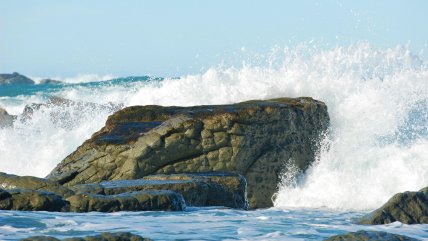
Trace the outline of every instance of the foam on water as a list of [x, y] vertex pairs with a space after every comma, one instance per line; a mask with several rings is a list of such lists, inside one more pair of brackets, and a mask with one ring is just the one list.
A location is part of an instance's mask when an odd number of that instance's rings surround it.
[[[80, 100], [102, 104], [110, 102], [131, 105], [157, 104], [162, 105], [179, 105], [222, 104], [254, 99], [262, 99], [286, 96], [290, 97], [309, 96], [324, 101], [328, 106], [331, 119], [331, 131], [324, 140], [316, 162], [304, 178], [295, 179], [292, 173], [285, 173], [287, 177], [276, 196], [275, 205], [279, 207], [326, 207], [340, 209], [371, 209], [377, 207], [398, 191], [415, 190], [428, 185], [428, 139], [428, 72], [426, 64], [420, 57], [411, 53], [408, 48], [400, 46], [388, 49], [377, 49], [364, 42], [346, 47], [338, 47], [327, 50], [319, 50], [310, 46], [302, 46], [292, 49], [277, 49], [265, 59], [265, 63], [245, 63], [240, 67], [230, 67], [218, 66], [210, 68], [204, 73], [159, 81], [145, 81], [116, 85], [107, 84], [94, 87], [79, 85], [65, 87], [50, 94], [73, 100]], [[0, 129], [0, 170], [11, 173], [44, 176], [62, 159], [104, 124], [110, 110], [87, 110], [77, 118], [73, 118], [74, 124], [66, 126], [53, 122], [47, 114], [53, 109], [35, 114], [35, 119], [28, 123], [19, 124], [12, 129]], [[38, 99], [43, 102], [44, 95], [32, 95], [4, 98], [0, 99], [0, 105], [18, 114], [24, 105]], [[69, 106], [65, 111], [75, 114]]]
[[[304, 240], [323, 240], [334, 235], [361, 230], [382, 231], [409, 236], [423, 240], [428, 240], [427, 225], [405, 225], [398, 222], [386, 225], [365, 226], [352, 224], [352, 219], [361, 216], [362, 212], [340, 212], [328, 210], [310, 210], [292, 209], [288, 210], [274, 209], [263, 209], [252, 211], [247, 211], [227, 209], [194, 208], [184, 212], [151, 212], [83, 213], [28, 212], [2, 211], [0, 218], [0, 240], [17, 240], [31, 236], [44, 235], [54, 236], [61, 239], [78, 236], [96, 235], [102, 232], [130, 232], [156, 240]], [[258, 216], [271, 217], [268, 219], [259, 219]]]

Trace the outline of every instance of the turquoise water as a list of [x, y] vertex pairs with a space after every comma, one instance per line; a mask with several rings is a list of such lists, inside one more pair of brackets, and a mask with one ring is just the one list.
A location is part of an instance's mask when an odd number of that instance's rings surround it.
[[[275, 208], [250, 211], [242, 211], [218, 208], [208, 209], [190, 209], [185, 212], [124, 212], [107, 214], [97, 213], [86, 214], [0, 211], [0, 240], [13, 240], [33, 235], [52, 235], [60, 238], [78, 235], [90, 235], [105, 231], [129, 231], [158, 240], [228, 240], [321, 240], [334, 234], [363, 229], [386, 231], [428, 240], [428, 225], [404, 225], [400, 223], [376, 226], [361, 226], [353, 224], [353, 219], [379, 207], [397, 192], [418, 190], [428, 185], [428, 69], [426, 60], [402, 46], [386, 49], [377, 49], [365, 43], [342, 47], [336, 47], [329, 50], [312, 51], [283, 49], [272, 64], [258, 66], [248, 65], [237, 67], [214, 66], [199, 74], [170, 78], [161, 78], [144, 76], [107, 79], [101, 76], [89, 80], [81, 76], [63, 79], [63, 84], [16, 86], [18, 85], [0, 85], [0, 106], [18, 117], [12, 127], [0, 128], [0, 171], [20, 175], [46, 176], [56, 165], [96, 131], [103, 127], [107, 117], [120, 107], [136, 105], [176, 105], [185, 106], [211, 104], [225, 104], [254, 99], [309, 96], [327, 103], [331, 122], [331, 132], [320, 143], [321, 148], [316, 161], [303, 176], [291, 171], [282, 174], [274, 200]], [[35, 103], [45, 103], [29, 118], [21, 115], [25, 107]], [[54, 96], [72, 100], [72, 104], [62, 105], [49, 104], [49, 98]]]
[[361, 216], [363, 212], [341, 212], [318, 209], [291, 209], [287, 210], [275, 209], [266, 209], [251, 211], [243, 211], [217, 208], [203, 209], [190, 208], [185, 212], [121, 212], [108, 214], [100, 213], [89, 213], [85, 214], [67, 213], [25, 212], [4, 211], [0, 212], [0, 240], [14, 240], [34, 235], [48, 235], [62, 238], [91, 235], [108, 231], [112, 232], [127, 231], [157, 240], [322, 240], [333, 235], [364, 229], [371, 230], [385, 231], [398, 234], [403, 234], [424, 240], [428, 240], [428, 225], [405, 225], [398, 223], [370, 227], [352, 224], [353, 219]]

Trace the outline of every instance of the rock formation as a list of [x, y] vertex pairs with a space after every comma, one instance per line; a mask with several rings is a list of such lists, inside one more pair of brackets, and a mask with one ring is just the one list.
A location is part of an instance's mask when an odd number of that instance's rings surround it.
[[20, 73], [15, 72], [11, 74], [0, 74], [0, 85], [5, 84], [34, 84], [34, 81], [27, 77], [19, 74]]
[[418, 192], [409, 192], [399, 193], [395, 195], [386, 203], [383, 206], [369, 214], [361, 218], [359, 222], [361, 224], [369, 224], [373, 225], [380, 224], [386, 224], [398, 221], [402, 223], [409, 224], [415, 224], [428, 223], [428, 195], [422, 191], [428, 189], [426, 188]]
[[129, 107], [117, 112], [109, 117], [104, 128], [94, 134], [55, 168], [48, 177], [59, 181], [67, 186], [113, 180], [139, 179], [149, 175], [160, 174], [210, 172], [229, 172], [241, 174], [246, 177], [248, 188], [248, 199], [252, 208], [268, 207], [272, 205], [271, 197], [276, 191], [280, 175], [286, 162], [291, 163], [304, 172], [314, 160], [317, 141], [322, 132], [326, 131], [329, 121], [326, 104], [309, 98], [282, 98], [263, 101], [250, 101], [229, 105], [185, 107], [141, 106]]
[[340, 235], [336, 235], [325, 240], [326, 241], [417, 241], [417, 239], [411, 238], [406, 236], [388, 233], [387, 232], [375, 231], [369, 231], [361, 230], [363, 231], [351, 232], [346, 234]]
[[122, 180], [89, 184], [80, 184], [71, 188], [78, 194], [85, 193], [107, 195], [115, 195], [128, 192], [151, 190], [170, 190], [182, 194], [185, 200], [187, 206], [223, 206], [233, 208], [248, 209], [248, 202], [246, 198], [246, 183], [245, 178], [240, 175], [236, 175], [221, 173], [205, 173], [203, 174], [181, 174], [148, 176], [143, 179], [129, 180]]
[[0, 173], [0, 210], [41, 211], [82, 212], [89, 212], [93, 211], [104, 212], [129, 211], [153, 211], [157, 210], [170, 211], [184, 211], [187, 205], [194, 206], [222, 206], [243, 209], [248, 209], [248, 202], [246, 196], [246, 182], [244, 177], [238, 174], [222, 173], [209, 173], [162, 175], [147, 176], [145, 179], [116, 181], [76, 185], [69, 188], [61, 185], [56, 181], [27, 176], [22, 177], [8, 174]]

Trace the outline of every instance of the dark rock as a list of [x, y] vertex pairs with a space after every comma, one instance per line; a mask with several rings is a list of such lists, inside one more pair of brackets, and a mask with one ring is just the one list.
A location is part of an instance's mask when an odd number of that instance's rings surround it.
[[38, 83], [41, 84], [62, 84], [63, 82], [57, 80], [49, 79], [43, 79]]
[[74, 193], [73, 191], [65, 187], [54, 181], [30, 176], [19, 176], [0, 172], [0, 188], [7, 189], [27, 189], [45, 191], [51, 192], [61, 196], [66, 197], [73, 195]]
[[11, 74], [0, 74], [0, 85], [3, 84], [34, 84], [34, 81], [27, 77], [19, 74], [15, 72]]
[[411, 238], [406, 236], [377, 231], [365, 231], [361, 230], [361, 231], [346, 233], [348, 234], [339, 235], [335, 235], [325, 240], [327, 241], [417, 241], [417, 239]]
[[[248, 203], [246, 189], [246, 180], [242, 175], [229, 173], [218, 173], [213, 172], [209, 173], [198, 173], [176, 174], [172, 174], [168, 175], [164, 174], [150, 175], [143, 178], [146, 180], [171, 181], [197, 181], [206, 183], [208, 187], [206, 199], [206, 202], [193, 206], [222, 206], [234, 208], [247, 209], [248, 207]], [[186, 200], [187, 195], [183, 194]], [[179, 192], [181, 190], [173, 190]]]
[[147, 191], [131, 192], [114, 195], [81, 194], [78, 194], [67, 198], [67, 200], [70, 204], [70, 211], [75, 212], [89, 212], [93, 211], [104, 212], [129, 211], [184, 211], [186, 207], [185, 202], [182, 195], [172, 191], [166, 190], [145, 190]]
[[374, 225], [379, 224], [384, 224], [391, 223], [397, 221], [407, 224], [415, 224], [428, 223], [428, 195], [422, 192], [406, 192], [402, 193], [399, 193], [395, 195], [386, 203], [383, 206], [369, 214], [361, 218], [359, 222], [361, 224], [370, 224]]
[[46, 236], [33, 236], [35, 237], [24, 238], [26, 239], [21, 239], [21, 241], [59, 241], [61, 240], [54, 237]]
[[59, 196], [50, 192], [29, 190], [27, 189], [14, 189], [6, 191], [0, 189], [0, 210], [8, 210], [31, 211], [68, 211], [68, 203]]
[[244, 177], [237, 174], [215, 173], [207, 173], [205, 174], [186, 174], [158, 175], [148, 176], [143, 179], [131, 180], [122, 180], [89, 184], [82, 184], [71, 187], [77, 194], [89, 193], [93, 194], [112, 195], [128, 192], [150, 190], [170, 190], [182, 194], [186, 202], [186, 206], [222, 206], [234, 208], [247, 209], [248, 205], [246, 197], [246, 183]]
[[13, 126], [13, 124], [17, 116], [11, 115], [4, 109], [0, 107], [0, 128], [5, 127], [9, 127]]
[[[128, 232], [124, 232], [112, 233], [107, 232], [99, 235], [83, 237], [69, 238], [63, 239], [63, 241], [150, 241], [150, 239], [144, 238], [138, 235], [134, 235], [134, 234]], [[31, 237], [20, 240], [22, 241], [59, 241], [60, 239], [48, 236], [34, 236], [36, 237]]]
[[59, 164], [48, 177], [53, 178], [60, 176], [62, 180], [66, 180], [65, 185], [72, 186], [77, 184], [96, 183], [106, 180], [119, 180], [138, 179], [148, 175], [157, 174], [208, 172], [228, 172], [242, 174], [247, 179], [249, 203], [251, 208], [272, 206], [271, 196], [276, 192], [280, 174], [283, 170], [285, 162], [289, 162], [303, 171], [313, 162], [316, 150], [316, 142], [321, 133], [327, 130], [329, 120], [326, 104], [309, 98], [283, 98], [263, 101], [251, 101], [230, 105], [183, 107], [141, 106], [129, 107], [117, 112], [108, 118], [105, 126]]

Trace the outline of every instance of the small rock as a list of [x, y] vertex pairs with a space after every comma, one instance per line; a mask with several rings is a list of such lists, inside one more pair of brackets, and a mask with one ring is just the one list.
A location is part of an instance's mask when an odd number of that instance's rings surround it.
[[411, 238], [406, 236], [377, 231], [369, 231], [359, 230], [361, 231], [346, 233], [348, 234], [336, 235], [331, 237], [325, 240], [328, 241], [417, 241], [417, 239]]
[[428, 223], [428, 195], [422, 192], [405, 192], [403, 193], [399, 193], [395, 195], [386, 203], [383, 206], [367, 215], [363, 216], [358, 223], [363, 224], [371, 224], [369, 225], [386, 224], [391, 223], [397, 221], [407, 224], [417, 224]]

